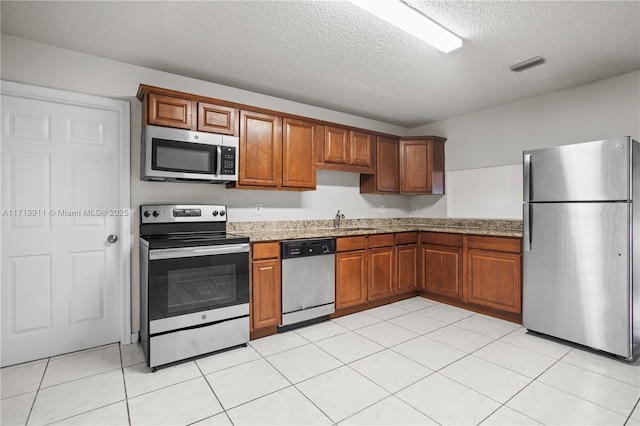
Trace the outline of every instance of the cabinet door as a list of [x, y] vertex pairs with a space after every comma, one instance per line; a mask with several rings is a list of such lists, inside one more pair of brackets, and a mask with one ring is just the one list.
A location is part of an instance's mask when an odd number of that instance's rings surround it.
[[148, 98], [148, 123], [154, 125], [163, 126], [186, 129], [192, 129], [193, 101], [164, 95], [149, 93]]
[[350, 143], [349, 164], [358, 166], [371, 167], [372, 165], [372, 153], [373, 141], [372, 143], [373, 136], [369, 133], [351, 130], [350, 133]]
[[281, 184], [282, 156], [281, 152], [282, 144], [282, 121], [279, 117], [242, 110], [240, 121], [240, 139], [239, 180], [238, 185], [277, 187]]
[[283, 140], [282, 144], [283, 154], [282, 186], [286, 187], [316, 189], [316, 173], [314, 151], [314, 137], [318, 127], [310, 122], [285, 118], [283, 121]]
[[280, 260], [268, 260], [254, 261], [252, 265], [252, 285], [251, 300], [252, 308], [251, 329], [253, 330], [270, 326], [276, 326], [280, 323], [281, 311], [281, 268]]
[[400, 160], [401, 164], [400, 177], [400, 191], [403, 193], [430, 193], [432, 186], [432, 178], [429, 165], [432, 155], [432, 145], [426, 141], [400, 141]]
[[396, 290], [395, 280], [394, 247], [383, 247], [369, 250], [369, 265], [368, 288], [368, 300], [374, 300], [392, 296], [395, 294]]
[[522, 303], [521, 254], [490, 251], [477, 249], [468, 249], [466, 257], [466, 278], [465, 301], [513, 313], [520, 314]]
[[457, 299], [462, 299], [462, 248], [454, 247], [430, 245], [422, 245], [421, 252], [421, 284], [422, 290], [433, 293]]
[[336, 309], [339, 309], [364, 304], [367, 300], [367, 254], [366, 250], [361, 250], [357, 251], [336, 253]]
[[398, 294], [417, 290], [418, 284], [418, 247], [416, 244], [396, 246], [397, 287], [397, 292]]
[[398, 140], [384, 137], [378, 137], [376, 145], [376, 169], [375, 174], [376, 192], [398, 193], [400, 189], [399, 184], [399, 151]]
[[349, 133], [347, 129], [337, 127], [325, 126], [324, 149], [324, 162], [330, 163], [349, 164]]
[[445, 160], [444, 143], [446, 139], [433, 136], [425, 139], [412, 139], [400, 141], [400, 192], [405, 193], [440, 194], [444, 194], [444, 178]]
[[238, 132], [238, 109], [202, 102], [198, 102], [198, 122], [197, 127], [199, 131], [211, 132], [229, 135], [236, 135]]

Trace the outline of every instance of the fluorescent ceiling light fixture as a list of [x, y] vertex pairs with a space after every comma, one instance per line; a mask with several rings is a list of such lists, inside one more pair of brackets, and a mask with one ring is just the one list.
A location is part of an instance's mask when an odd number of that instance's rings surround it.
[[384, 0], [380, 1], [364, 0], [348, 0], [353, 4], [406, 32], [446, 53], [462, 47], [462, 39], [403, 2], [399, 0]]

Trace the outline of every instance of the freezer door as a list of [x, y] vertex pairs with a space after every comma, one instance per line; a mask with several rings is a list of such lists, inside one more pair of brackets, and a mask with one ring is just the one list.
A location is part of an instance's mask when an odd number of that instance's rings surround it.
[[523, 151], [524, 185], [524, 202], [573, 201], [597, 201], [630, 200], [630, 138], [622, 138], [560, 146], [546, 149]]
[[557, 337], [628, 358], [631, 354], [630, 341], [631, 326], [630, 309], [630, 261], [629, 257], [630, 237], [630, 203], [569, 203], [525, 204], [525, 210], [529, 209], [524, 225], [529, 229], [529, 240], [525, 242], [523, 265], [523, 326], [531, 330]]

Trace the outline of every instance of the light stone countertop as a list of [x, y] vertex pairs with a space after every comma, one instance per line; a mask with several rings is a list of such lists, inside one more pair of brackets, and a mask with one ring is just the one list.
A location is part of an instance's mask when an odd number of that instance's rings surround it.
[[260, 242], [312, 238], [352, 236], [417, 231], [422, 231], [508, 237], [522, 237], [522, 221], [518, 220], [488, 219], [461, 219], [441, 218], [437, 219], [425, 218], [397, 218], [393, 219], [343, 219], [340, 228], [333, 228], [333, 220], [282, 221], [260, 222], [228, 222], [227, 227], [228, 232], [248, 236], [251, 242]]

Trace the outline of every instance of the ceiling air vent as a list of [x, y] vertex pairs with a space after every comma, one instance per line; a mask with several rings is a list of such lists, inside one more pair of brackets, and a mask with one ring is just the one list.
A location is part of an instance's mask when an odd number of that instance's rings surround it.
[[526, 70], [543, 64], [546, 62], [545, 59], [539, 56], [535, 56], [526, 60], [513, 65], [509, 66], [510, 70], [517, 73]]

